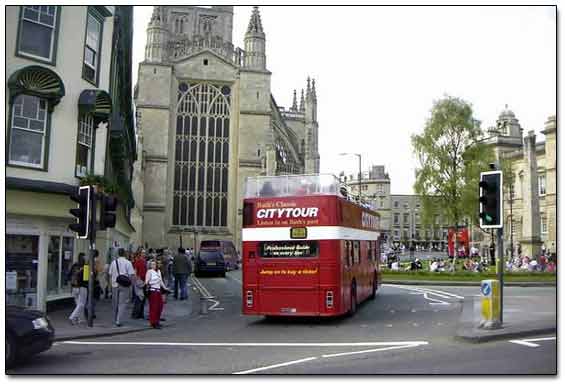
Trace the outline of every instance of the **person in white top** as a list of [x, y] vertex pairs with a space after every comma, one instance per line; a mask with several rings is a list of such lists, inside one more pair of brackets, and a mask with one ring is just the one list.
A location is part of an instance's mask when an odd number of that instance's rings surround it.
[[118, 251], [118, 258], [112, 261], [109, 270], [109, 274], [112, 290], [113, 323], [119, 328], [122, 324], [121, 320], [127, 318], [126, 311], [127, 313], [127, 303], [130, 297], [131, 291], [132, 291], [131, 286], [123, 286], [117, 283], [117, 279], [119, 275], [125, 275], [129, 277], [131, 282], [133, 282], [135, 278], [135, 271], [130, 261], [125, 258], [125, 250], [121, 247]]
[[158, 269], [156, 261], [149, 261], [149, 268], [147, 271], [145, 279], [145, 283], [149, 291], [149, 321], [152, 328], [161, 329], [160, 321], [163, 308], [163, 301], [161, 293], [161, 288], [168, 292], [168, 290], [163, 281], [161, 273]]

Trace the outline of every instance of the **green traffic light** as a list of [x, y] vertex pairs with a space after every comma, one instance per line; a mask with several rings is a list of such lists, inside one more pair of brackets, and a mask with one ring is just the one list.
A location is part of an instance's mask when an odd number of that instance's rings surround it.
[[489, 223], [493, 221], [493, 219], [490, 215], [486, 214], [485, 215], [485, 221], [487, 221]]

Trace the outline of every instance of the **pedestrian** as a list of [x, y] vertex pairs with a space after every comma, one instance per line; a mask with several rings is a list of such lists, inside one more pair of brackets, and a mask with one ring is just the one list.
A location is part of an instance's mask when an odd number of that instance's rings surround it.
[[72, 325], [76, 325], [85, 322], [83, 317], [88, 295], [88, 281], [84, 280], [85, 253], [79, 253], [77, 262], [72, 266], [70, 271], [71, 277], [70, 276], [73, 297], [75, 301], [75, 307], [69, 318]]
[[125, 250], [121, 247], [118, 251], [118, 256], [111, 264], [109, 270], [110, 280], [112, 288], [112, 305], [113, 317], [112, 319], [115, 326], [119, 327], [123, 325], [122, 320], [126, 318], [126, 311], [127, 303], [131, 290], [130, 286], [135, 276], [135, 271], [131, 263], [126, 258]]
[[146, 274], [145, 281], [149, 294], [149, 318], [150, 326], [156, 329], [161, 329], [160, 321], [163, 308], [163, 300], [161, 290], [168, 291], [162, 279], [161, 273], [157, 268], [157, 263], [154, 261], [150, 261], [150, 268]]
[[180, 300], [185, 300], [188, 298], [187, 285], [187, 279], [190, 272], [190, 262], [186, 256], [184, 248], [179, 248], [177, 255], [175, 255], [173, 262], [173, 272], [175, 280], [174, 293], [175, 299], [179, 299], [179, 285], [180, 287]]
[[[101, 287], [99, 283], [98, 275], [99, 265], [99, 254], [98, 250], [94, 250], [94, 266], [93, 279], [92, 310], [93, 310], [92, 317], [94, 320], [96, 317], [95, 310], [96, 306], [96, 302], [100, 299], [101, 293]], [[88, 313], [90, 306], [89, 302], [90, 296], [88, 294], [86, 305], [84, 311], [86, 317], [88, 318]], [[88, 280], [87, 283], [88, 285]]]
[[132, 318], [137, 319], [142, 319], [144, 316], [144, 310], [145, 300], [144, 289], [145, 283], [144, 283], [147, 270], [144, 254], [141, 251], [136, 253], [133, 266], [135, 271], [134, 294], [134, 304], [132, 312]]

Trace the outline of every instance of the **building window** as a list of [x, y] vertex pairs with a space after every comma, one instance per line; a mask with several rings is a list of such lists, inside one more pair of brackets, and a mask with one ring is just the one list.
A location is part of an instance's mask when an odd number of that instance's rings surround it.
[[227, 227], [228, 210], [228, 190], [229, 156], [230, 97], [231, 90], [228, 86], [206, 83], [189, 84], [181, 81], [178, 90], [178, 97], [176, 126], [172, 221], [175, 226]]
[[404, 213], [403, 216], [403, 221], [405, 225], [409, 223], [409, 215], [408, 213]]
[[83, 177], [92, 170], [94, 135], [94, 120], [93, 116], [89, 114], [84, 114], [79, 121], [79, 127], [77, 149], [76, 172], [76, 177]]
[[384, 208], [384, 198], [381, 197], [380, 200], [380, 208]]
[[57, 25], [57, 18], [58, 6], [22, 6], [20, 14], [19, 36], [17, 48], [17, 54], [43, 61], [54, 62], [55, 52], [55, 40]]
[[399, 230], [394, 230], [394, 237], [395, 239], [399, 239]]
[[415, 214], [415, 222], [416, 224], [420, 224], [420, 216], [419, 214]]
[[399, 213], [395, 213], [394, 216], [394, 224], [397, 225], [399, 224], [400, 220], [400, 215]]
[[10, 145], [9, 164], [27, 166], [37, 168], [45, 168], [45, 161], [48, 114], [46, 100], [34, 96], [22, 94], [15, 97], [12, 108], [12, 117], [10, 135]]
[[394, 201], [394, 208], [398, 208], [399, 206], [399, 202], [398, 201]]
[[47, 291], [48, 295], [54, 295], [66, 293], [71, 294], [70, 278], [69, 275], [73, 261], [74, 245], [74, 237], [49, 236], [48, 253], [47, 276]]
[[404, 209], [409, 209], [409, 204], [408, 203], [404, 203]]
[[18, 305], [35, 308], [37, 307], [37, 280], [39, 253], [38, 251], [39, 245], [39, 236], [21, 235], [14, 235], [8, 234], [5, 236], [6, 254], [6, 259], [5, 263], [6, 271], [6, 304]]
[[546, 217], [542, 217], [541, 220], [541, 233], [543, 234], [547, 234], [548, 232], [547, 219]]
[[102, 22], [89, 12], [87, 17], [86, 36], [85, 41], [83, 71], [83, 78], [96, 85], [98, 78], [100, 58], [100, 48], [102, 29]]
[[546, 193], [546, 178], [545, 174], [538, 176], [538, 180], [539, 196], [544, 196]]

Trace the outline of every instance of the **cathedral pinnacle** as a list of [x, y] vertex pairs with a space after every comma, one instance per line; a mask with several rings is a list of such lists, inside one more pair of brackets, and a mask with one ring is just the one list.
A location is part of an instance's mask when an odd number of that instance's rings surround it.
[[312, 98], [315, 102], [317, 98], [316, 94], [315, 83], [315, 79], [312, 79]]
[[297, 111], [297, 96], [296, 89], [294, 89], [293, 94], [293, 100], [291, 110], [296, 111]]
[[163, 16], [162, 6], [154, 6], [152, 16], [150, 22], [150, 24], [157, 25], [155, 24], [160, 24], [164, 22], [164, 14]]
[[304, 89], [301, 90], [301, 94], [300, 105], [299, 110], [303, 112], [305, 111], [305, 106], [304, 93]]
[[247, 33], [249, 34], [253, 34], [255, 33], [260, 34], [264, 34], [264, 33], [259, 12], [259, 7], [255, 6], [254, 5], [252, 14], [249, 23]]
[[310, 82], [310, 78], [308, 75], [307, 80], [306, 97], [308, 98], [310, 96], [311, 90]]

